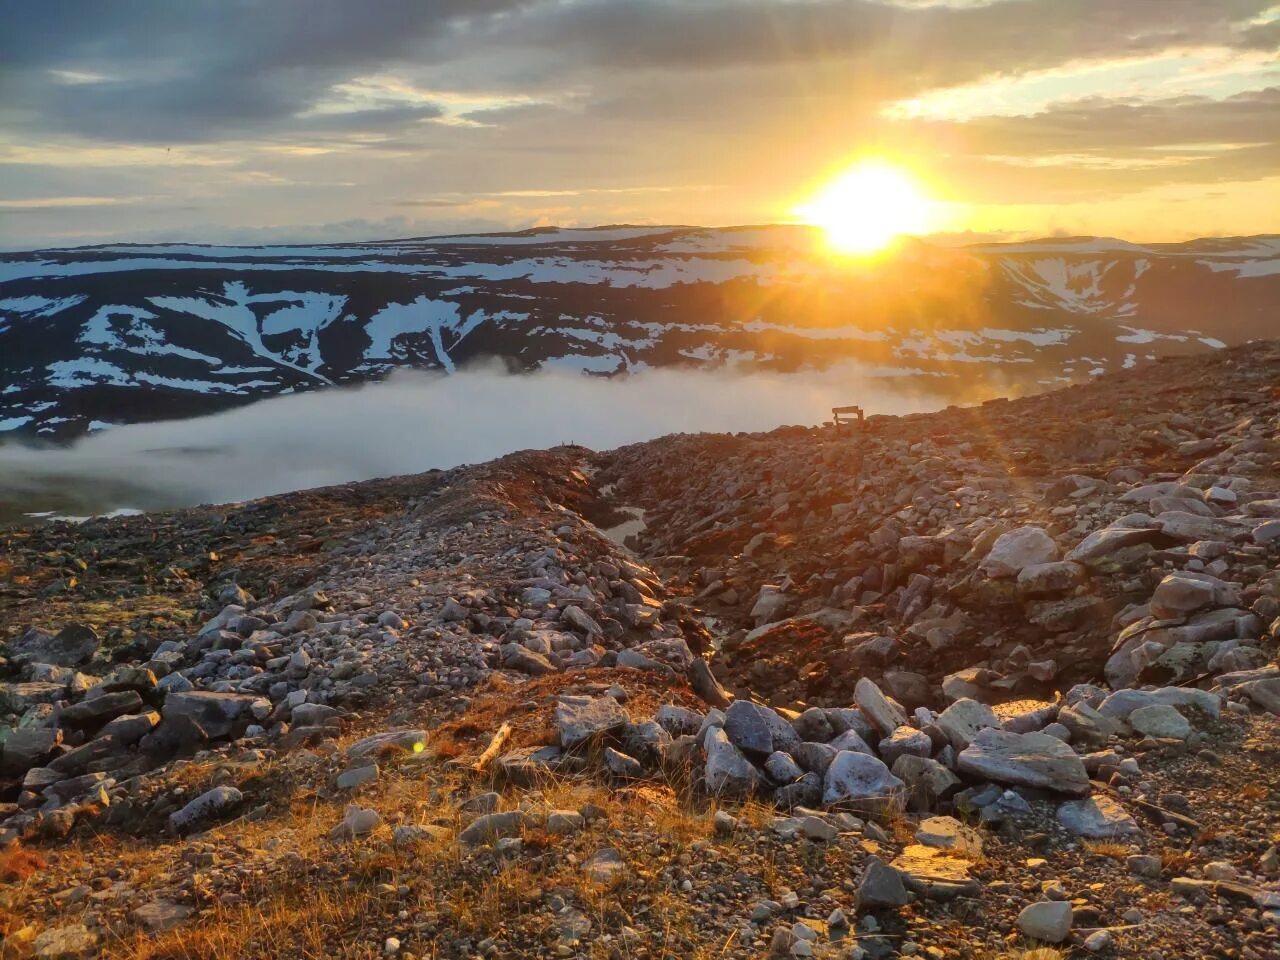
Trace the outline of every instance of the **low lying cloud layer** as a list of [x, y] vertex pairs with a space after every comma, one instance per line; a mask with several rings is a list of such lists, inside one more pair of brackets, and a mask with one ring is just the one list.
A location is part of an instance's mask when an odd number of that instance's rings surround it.
[[21, 501], [24, 510], [79, 509], [86, 512], [237, 501], [287, 491], [483, 461], [517, 450], [575, 443], [601, 450], [674, 432], [767, 430], [783, 424], [813, 425], [829, 418], [831, 406], [858, 403], [870, 413], [905, 413], [940, 408], [949, 400], [904, 380], [869, 377], [854, 364], [815, 373], [793, 374], [658, 370], [624, 379], [603, 380], [554, 371], [514, 377], [493, 370], [454, 375], [406, 373], [383, 383], [269, 399], [238, 410], [192, 420], [122, 426], [88, 437], [67, 449], [0, 446], [0, 501]]

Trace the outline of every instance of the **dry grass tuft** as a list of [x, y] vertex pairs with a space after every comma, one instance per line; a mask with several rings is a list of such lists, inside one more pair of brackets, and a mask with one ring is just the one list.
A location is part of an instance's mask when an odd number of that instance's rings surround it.
[[106, 960], [236, 960], [250, 956], [267, 960], [294, 958], [298, 960], [369, 960], [380, 955], [379, 946], [353, 934], [380, 908], [374, 898], [317, 885], [299, 884], [264, 897], [247, 906], [228, 908], [216, 904], [196, 922], [159, 935], [137, 933], [107, 945], [102, 956]]
[[1190, 852], [1166, 848], [1160, 851], [1160, 856], [1162, 872], [1172, 874], [1181, 874], [1193, 863], [1194, 857]]
[[996, 955], [990, 960], [1065, 960], [1069, 956], [1068, 952], [1056, 948], [1040, 946], [1032, 948], [1016, 949]]
[[1113, 841], [1099, 840], [1101, 841], [1085, 841], [1082, 846], [1087, 853], [1091, 856], [1108, 858], [1118, 860], [1125, 860], [1133, 851], [1128, 845]]
[[16, 844], [0, 853], [0, 883], [13, 883], [24, 882], [36, 873], [46, 868], [47, 862], [40, 854], [24, 849]]

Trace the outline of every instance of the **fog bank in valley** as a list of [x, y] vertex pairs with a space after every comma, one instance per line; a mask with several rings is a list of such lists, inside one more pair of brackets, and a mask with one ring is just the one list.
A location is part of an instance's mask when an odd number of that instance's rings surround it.
[[796, 373], [654, 370], [622, 378], [600, 379], [560, 371], [514, 376], [495, 370], [446, 375], [417, 372], [399, 374], [382, 383], [279, 397], [217, 415], [188, 420], [120, 426], [87, 437], [68, 447], [37, 448], [11, 444], [0, 446], [0, 497], [10, 513], [53, 510], [90, 513], [125, 507], [143, 508], [238, 501], [286, 491], [484, 461], [515, 450], [576, 443], [600, 450], [676, 432], [759, 431], [787, 424], [815, 425], [828, 418], [831, 406], [857, 403], [869, 412], [899, 414], [939, 408], [953, 399], [928, 390], [921, 380], [871, 376], [859, 366], [846, 364], [817, 372]]

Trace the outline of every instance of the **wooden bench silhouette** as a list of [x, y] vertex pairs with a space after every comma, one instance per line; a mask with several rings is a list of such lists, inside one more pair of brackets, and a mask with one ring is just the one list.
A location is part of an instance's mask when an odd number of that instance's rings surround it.
[[841, 406], [832, 408], [832, 413], [834, 426], [838, 430], [845, 426], [856, 424], [861, 427], [865, 422], [863, 409], [859, 406]]

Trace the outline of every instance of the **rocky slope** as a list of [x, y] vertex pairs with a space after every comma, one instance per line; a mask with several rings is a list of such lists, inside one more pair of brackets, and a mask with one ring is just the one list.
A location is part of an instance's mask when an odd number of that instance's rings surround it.
[[1044, 396], [867, 423], [864, 430], [788, 429], [759, 435], [671, 437], [599, 455], [578, 447], [515, 454], [489, 464], [175, 513], [9, 529], [0, 556], [0, 633], [4, 646], [0, 927], [13, 957], [757, 957], [959, 957], [1070, 956], [1271, 958], [1280, 946], [1280, 392], [1280, 342], [1157, 363]]
[[931, 389], [962, 396], [975, 380], [1030, 389], [1129, 366], [1171, 351], [1206, 350], [1272, 334], [1280, 282], [1280, 241], [1269, 236], [1141, 246], [1114, 240], [1070, 239], [949, 250], [914, 241], [893, 256], [867, 263], [831, 259], [808, 228], [627, 227], [298, 247], [222, 247], [185, 244], [93, 247], [5, 255], [0, 262], [0, 435], [65, 439], [116, 423], [194, 416], [281, 394], [379, 378], [405, 367], [451, 371], [494, 360], [516, 370], [561, 369], [607, 374], [659, 366], [741, 364], [784, 370], [851, 360], [872, 374], [922, 377]]

